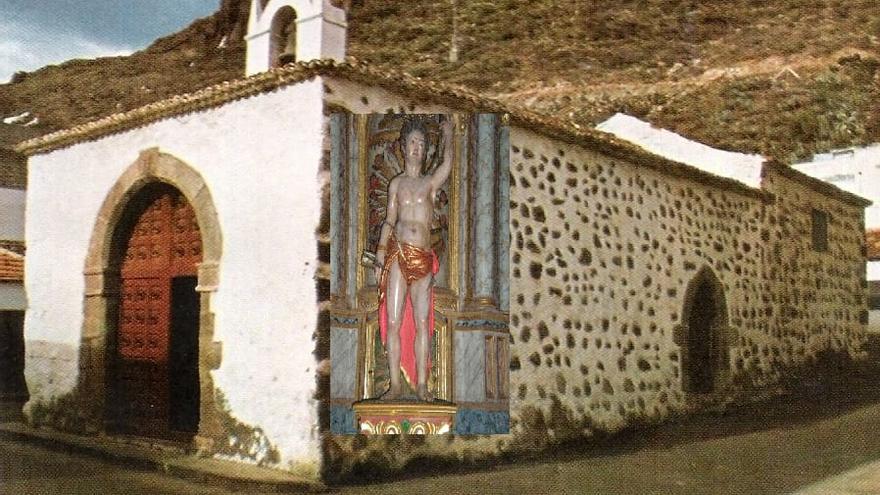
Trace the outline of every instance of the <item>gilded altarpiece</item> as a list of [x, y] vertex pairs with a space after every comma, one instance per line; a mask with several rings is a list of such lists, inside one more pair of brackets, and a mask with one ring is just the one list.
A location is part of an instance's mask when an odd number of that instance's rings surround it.
[[[331, 187], [331, 431], [335, 433], [440, 433], [475, 434], [506, 433], [508, 429], [508, 294], [509, 208], [508, 133], [505, 116], [492, 114], [419, 115], [415, 114], [352, 114], [338, 111], [329, 118]], [[391, 410], [378, 399], [389, 386], [387, 354], [379, 333], [377, 273], [373, 266], [388, 202], [388, 185], [403, 169], [401, 130], [408, 119], [419, 119], [426, 133], [425, 175], [436, 171], [446, 153], [453, 154], [450, 176], [435, 194], [429, 241], [440, 266], [434, 277], [434, 332], [431, 341], [428, 387], [436, 400], [429, 402], [398, 403]], [[452, 142], [444, 143], [440, 124], [447, 118], [453, 121]], [[377, 409], [368, 422], [362, 418], [364, 407]], [[411, 396], [415, 388], [408, 378], [404, 382], [405, 395]], [[384, 421], [397, 414], [403, 421]], [[451, 414], [449, 422], [436, 419]]]

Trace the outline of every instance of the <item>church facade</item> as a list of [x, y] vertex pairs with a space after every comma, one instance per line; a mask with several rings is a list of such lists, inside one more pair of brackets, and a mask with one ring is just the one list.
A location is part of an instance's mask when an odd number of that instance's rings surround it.
[[[278, 466], [313, 476], [335, 477], [364, 462], [402, 470], [411, 459], [442, 458], [456, 462], [533, 449], [646, 420], [657, 420], [731, 395], [742, 386], [772, 383], [786, 369], [829, 349], [860, 355], [866, 327], [864, 211], [867, 201], [772, 161], [761, 165], [759, 188], [657, 156], [606, 134], [542, 116], [464, 91], [353, 63], [310, 58], [340, 58], [344, 50], [344, 15], [327, 3], [307, 16], [311, 1], [253, 1], [248, 69], [253, 75], [19, 144], [18, 150], [28, 155], [25, 372], [31, 398], [25, 410], [32, 422], [49, 424], [72, 413], [82, 432], [153, 436], [185, 442], [218, 456]], [[331, 433], [331, 420], [345, 414], [331, 395], [332, 333], [344, 332], [333, 265], [332, 192], [341, 163], [332, 160], [334, 118], [373, 114], [497, 115], [506, 125], [504, 158], [494, 162], [509, 185], [497, 195], [495, 218], [509, 227], [509, 259], [495, 265], [493, 293], [509, 319], [504, 334], [509, 434], [416, 439], [405, 435], [385, 441]], [[272, 68], [291, 45], [299, 62]], [[485, 278], [464, 274], [460, 286], [485, 287]], [[261, 15], [295, 19], [293, 31]], [[465, 299], [488, 295], [472, 290], [455, 295]], [[298, 36], [313, 32], [319, 41], [301, 42]]]

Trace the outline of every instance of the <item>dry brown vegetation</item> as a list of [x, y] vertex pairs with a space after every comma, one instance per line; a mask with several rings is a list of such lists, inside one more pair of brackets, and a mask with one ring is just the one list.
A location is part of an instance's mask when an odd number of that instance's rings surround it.
[[[466, 86], [541, 111], [592, 124], [615, 111], [626, 111], [691, 137], [725, 149], [760, 152], [788, 160], [806, 157], [816, 151], [880, 140], [880, 80], [877, 59], [880, 54], [880, 16], [874, 0], [731, 0], [724, 2], [645, 0], [570, 0], [426, 1], [360, 0], [349, 11], [349, 55], [376, 65], [401, 69], [418, 76]], [[58, 129], [242, 75], [244, 50], [239, 36], [245, 25], [247, 0], [224, 0], [220, 11], [130, 57], [72, 62], [35, 71], [16, 84], [0, 85], [0, 115], [30, 110], [41, 118], [41, 131]], [[448, 62], [454, 14], [458, 22], [459, 62]], [[0, 125], [0, 145], [14, 141], [7, 126]], [[229, 47], [217, 49], [220, 38], [233, 33]]]

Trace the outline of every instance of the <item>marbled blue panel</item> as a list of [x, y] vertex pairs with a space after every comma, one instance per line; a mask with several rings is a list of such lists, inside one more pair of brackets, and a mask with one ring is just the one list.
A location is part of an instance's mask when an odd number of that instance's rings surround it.
[[349, 407], [336, 405], [338, 406], [331, 406], [330, 414], [331, 428], [331, 433], [336, 434], [357, 434], [356, 416], [354, 411]]
[[467, 271], [471, 261], [468, 248], [469, 244], [470, 231], [472, 227], [472, 219], [469, 213], [470, 209], [470, 181], [471, 177], [470, 156], [470, 135], [463, 133], [459, 136], [459, 161], [460, 165], [458, 180], [458, 193], [459, 209], [457, 221], [460, 227], [460, 232], [457, 249], [460, 254], [457, 268], [461, 287], [459, 291], [459, 306], [464, 304], [466, 295], [471, 287]]
[[497, 153], [496, 126], [497, 116], [493, 114], [478, 114], [477, 119], [477, 161], [475, 169], [475, 178], [474, 231], [475, 246], [474, 261], [474, 296], [495, 296], [495, 267], [496, 257], [495, 246], [496, 214], [497, 206], [495, 194], [496, 186], [496, 163]]
[[459, 409], [456, 414], [454, 432], [457, 434], [471, 435], [482, 434], [504, 434], [509, 433], [509, 411], [488, 411], [469, 409]]
[[454, 380], [455, 392], [454, 401], [480, 402], [485, 400], [485, 333], [476, 331], [455, 331], [454, 336], [454, 346], [455, 376]]
[[331, 327], [331, 347], [330, 351], [331, 367], [331, 398], [355, 398], [356, 390], [357, 334], [357, 329], [339, 328]]
[[501, 125], [499, 129], [498, 148], [498, 180], [497, 259], [497, 294], [498, 308], [503, 311], [509, 311], [509, 262], [510, 240], [509, 210], [510, 182], [509, 159], [510, 148], [509, 137], [509, 125]]
[[360, 224], [359, 195], [363, 179], [360, 175], [358, 150], [359, 144], [356, 129], [356, 119], [352, 118], [346, 127], [349, 155], [346, 173], [348, 184], [348, 192], [347, 196], [348, 206], [348, 228], [346, 240], [345, 253], [347, 280], [347, 299], [350, 307], [356, 307], [356, 277], [358, 262], [361, 253], [357, 252], [357, 229]]
[[330, 289], [332, 294], [338, 294], [341, 285], [342, 261], [340, 254], [345, 251], [339, 248], [343, 233], [339, 230], [344, 226], [341, 208], [344, 196], [344, 178], [342, 174], [345, 164], [343, 163], [344, 151], [345, 115], [338, 113], [333, 113], [330, 118], [330, 139], [331, 143], [330, 158], [331, 191], [330, 210], [330, 254], [331, 272]]

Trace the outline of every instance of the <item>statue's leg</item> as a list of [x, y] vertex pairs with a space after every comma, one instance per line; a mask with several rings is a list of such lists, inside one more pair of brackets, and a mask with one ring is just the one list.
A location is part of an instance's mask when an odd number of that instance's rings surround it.
[[386, 290], [386, 301], [387, 323], [386, 346], [389, 366], [390, 388], [383, 398], [388, 399], [396, 399], [400, 397], [402, 392], [400, 367], [401, 355], [400, 333], [407, 290], [407, 285], [397, 261], [393, 261], [389, 268]]
[[433, 280], [432, 274], [412, 283], [410, 289], [410, 296], [412, 303], [416, 329], [415, 348], [417, 371], [417, 396], [423, 400], [430, 400], [434, 399], [427, 389], [427, 380], [429, 373], [427, 364], [431, 346], [428, 324], [430, 312], [433, 311], [430, 294]]

